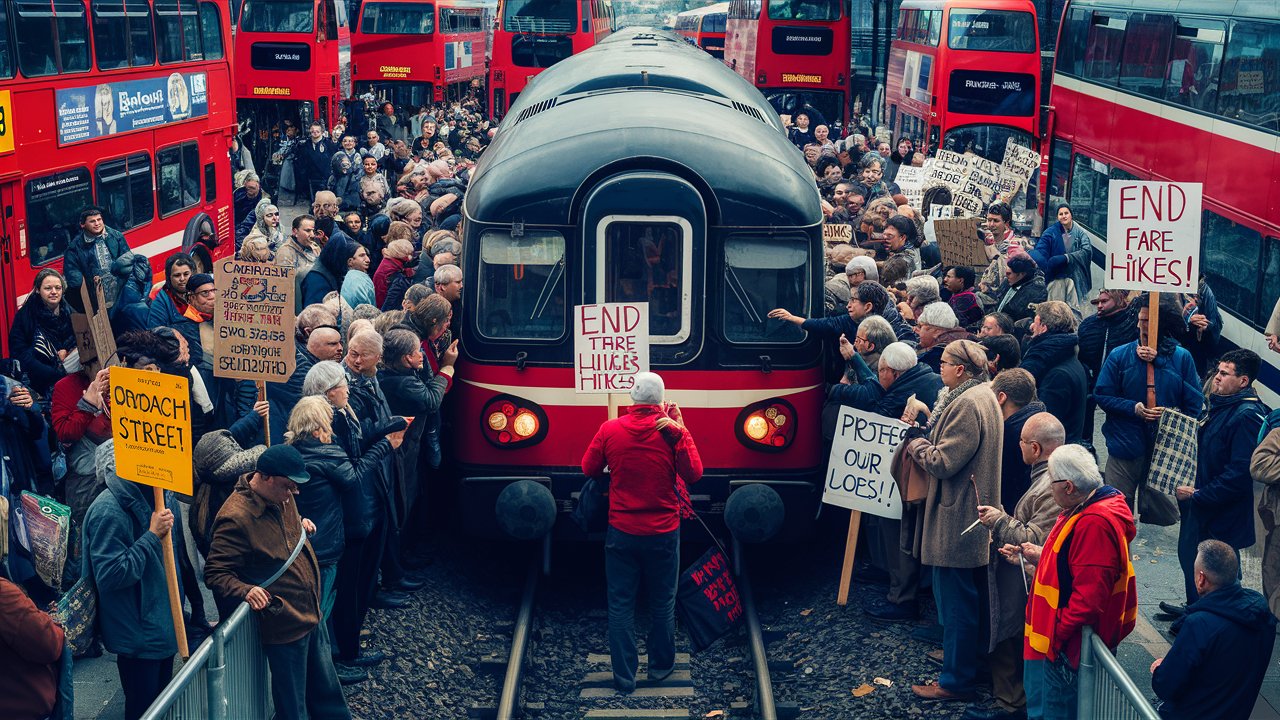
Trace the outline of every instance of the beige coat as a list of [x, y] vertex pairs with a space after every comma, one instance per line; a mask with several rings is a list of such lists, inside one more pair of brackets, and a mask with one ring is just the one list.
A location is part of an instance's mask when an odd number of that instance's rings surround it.
[[1280, 335], [1280, 300], [1277, 300], [1277, 302], [1273, 309], [1270, 319], [1266, 327], [1265, 333], [1272, 335]]
[[951, 402], [934, 420], [930, 437], [913, 440], [908, 448], [920, 465], [933, 479], [920, 509], [920, 517], [914, 528], [913, 554], [924, 564], [937, 567], [972, 568], [987, 566], [990, 560], [989, 535], [980, 528], [961, 534], [977, 517], [977, 504], [1000, 507], [1000, 480], [1004, 429], [1001, 411], [988, 382], [971, 388]]
[[1262, 569], [1264, 594], [1273, 613], [1280, 617], [1280, 533], [1276, 529], [1280, 519], [1280, 428], [1269, 432], [1252, 454], [1250, 470], [1254, 480], [1265, 485], [1258, 507], [1260, 517], [1267, 532], [1263, 545]]
[[1001, 512], [992, 527], [991, 566], [993, 571], [989, 575], [990, 600], [989, 604], [994, 643], [1023, 634], [1025, 623], [1026, 589], [1022, 579], [1023, 571], [1021, 567], [1007, 562], [996, 551], [1005, 544], [1019, 545], [1025, 541], [1041, 546], [1062, 510], [1053, 498], [1046, 462], [1040, 462], [1033, 467], [1030, 486], [1018, 503], [1012, 516]]

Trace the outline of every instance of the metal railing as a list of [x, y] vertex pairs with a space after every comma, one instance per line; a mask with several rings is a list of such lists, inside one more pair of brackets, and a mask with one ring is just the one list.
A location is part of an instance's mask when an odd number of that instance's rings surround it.
[[1104, 642], [1088, 626], [1082, 630], [1080, 664], [1078, 678], [1078, 699], [1077, 716], [1079, 720], [1159, 720], [1159, 715], [1118, 662]]
[[242, 603], [228, 620], [219, 624], [212, 635], [200, 645], [143, 716], [144, 720], [270, 720], [274, 711], [270, 689], [270, 677], [266, 657], [262, 650], [257, 618], [246, 603]]

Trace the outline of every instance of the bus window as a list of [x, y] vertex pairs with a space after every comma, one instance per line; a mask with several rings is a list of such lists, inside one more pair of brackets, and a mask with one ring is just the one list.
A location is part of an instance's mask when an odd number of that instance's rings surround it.
[[511, 32], [563, 33], [570, 34], [574, 32], [577, 19], [577, 8], [574, 0], [512, 0], [503, 4], [503, 30]]
[[[1177, 24], [1167, 66], [1165, 88], [1165, 99], [1197, 109], [1214, 112], [1218, 105], [1219, 76], [1222, 66], [1223, 47], [1226, 36], [1225, 23], [1196, 19], [1180, 19]], [[1266, 37], [1271, 38], [1276, 29], [1271, 29]]]
[[1125, 15], [1095, 12], [1089, 25], [1085, 51], [1081, 63], [1081, 76], [1085, 79], [1107, 85], [1114, 86], [1117, 80], [1118, 68], [1127, 20]]
[[164, 217], [196, 204], [200, 196], [200, 164], [197, 143], [191, 142], [158, 151], [156, 156], [159, 176], [158, 189], [160, 216]]
[[1031, 13], [1010, 11], [953, 9], [950, 13], [948, 32], [948, 47], [952, 49], [979, 51], [1029, 53], [1038, 51], [1035, 45], [1035, 18]]
[[1031, 135], [1025, 132], [1011, 127], [993, 125], [968, 125], [948, 130], [942, 142], [942, 148], [962, 153], [971, 152], [997, 163], [1003, 162], [1006, 147], [1011, 138], [1015, 143], [1029, 149], [1033, 146]]
[[434, 6], [429, 3], [404, 3], [368, 2], [363, 7], [362, 16], [358, 30], [362, 33], [371, 35], [380, 34], [431, 35], [434, 30]]
[[1259, 278], [1258, 274], [1262, 248], [1262, 236], [1257, 232], [1206, 209], [1203, 213], [1202, 227], [1201, 270], [1212, 287], [1219, 304], [1235, 310], [1246, 317], [1255, 317], [1258, 298]]
[[512, 38], [511, 46], [512, 62], [515, 66], [529, 68], [547, 68], [562, 60], [571, 56], [573, 52], [572, 38], [568, 36], [545, 36], [529, 34], [519, 34]]
[[338, 28], [337, 11], [333, 0], [323, 0], [324, 10], [323, 15], [325, 40], [338, 40]]
[[1071, 163], [1072, 145], [1067, 142], [1054, 139], [1052, 146], [1052, 153], [1049, 168], [1049, 186], [1047, 190], [1047, 197], [1050, 211], [1056, 213], [1056, 205], [1067, 201], [1067, 187]]
[[669, 221], [612, 221], [607, 225], [604, 251], [604, 296], [599, 302], [649, 302], [649, 333], [653, 336], [675, 337], [682, 341], [687, 336], [689, 309], [684, 307], [682, 299], [685, 288], [681, 286], [688, 246], [680, 225]]
[[[12, 51], [7, 30], [4, 32], [0, 32], [0, 78], [11, 78], [14, 73], [14, 67]], [[0, 28], [8, 28], [9, 24], [7, 6], [0, 2]]]
[[222, 59], [224, 55], [222, 28], [219, 8], [216, 3], [205, 1], [200, 3], [200, 23], [204, 56], [208, 60]]
[[1174, 31], [1174, 21], [1171, 15], [1148, 13], [1135, 13], [1128, 22], [1119, 75], [1120, 87], [1148, 97], [1161, 98], [1167, 61]]
[[956, 70], [951, 73], [947, 101], [947, 111], [953, 113], [1010, 117], [1032, 117], [1036, 111], [1036, 77], [1030, 74], [993, 71]]
[[1084, 226], [1100, 234], [1105, 235], [1108, 207], [1109, 181], [1106, 165], [1093, 160], [1081, 154], [1076, 154], [1071, 175], [1069, 200], [1074, 219]]
[[314, 7], [310, 0], [245, 0], [241, 16], [241, 30], [247, 32], [304, 33], [310, 33], [314, 26]]
[[88, 47], [88, 25], [83, 4], [74, 0], [56, 0], [52, 2], [37, 0], [18, 0], [14, 5], [19, 68], [24, 76], [33, 77], [88, 71], [90, 67]]
[[184, 62], [202, 59], [198, 4], [194, 0], [155, 0], [155, 18], [159, 49], [159, 59], [162, 64]]
[[71, 239], [80, 233], [79, 222], [79, 211], [93, 204], [92, 190], [89, 170], [83, 166], [67, 171], [32, 179], [27, 183], [25, 191], [27, 223], [31, 249], [31, 262], [33, 266], [43, 265], [63, 256]]
[[1222, 85], [1224, 89], [1218, 111], [1224, 116], [1274, 131], [1280, 130], [1280, 74], [1275, 71], [1275, 58], [1280, 52], [1280, 25], [1257, 22], [1234, 22], [1231, 29]]
[[204, 198], [204, 203], [211, 203], [215, 201], [217, 197], [217, 177], [216, 166], [212, 163], [206, 163], [204, 166], [204, 185], [205, 189]]
[[150, 222], [154, 216], [153, 182], [151, 160], [145, 152], [102, 162], [96, 167], [95, 175], [98, 204], [104, 208], [104, 219], [109, 226], [123, 231]]
[[736, 236], [726, 240], [723, 297], [725, 337], [728, 341], [738, 343], [800, 343], [806, 335], [797, 324], [768, 319], [770, 309], [781, 307], [803, 317], [808, 315], [808, 289], [806, 280], [808, 272], [807, 240], [803, 238], [765, 238]]
[[829, 22], [837, 20], [841, 17], [841, 0], [768, 0], [769, 18], [775, 20], [787, 20]]
[[562, 235], [553, 231], [527, 230], [521, 238], [514, 238], [507, 232], [489, 229], [480, 236], [480, 287], [476, 317], [478, 331], [484, 337], [498, 339], [558, 339], [564, 335], [566, 312], [565, 272], [565, 241]]
[[99, 69], [111, 69], [154, 65], [156, 58], [150, 4], [145, 0], [94, 0], [92, 5], [95, 58]]
[[467, 32], [479, 32], [481, 28], [481, 17], [479, 9], [456, 9], [450, 8], [440, 10], [440, 31], [447, 34]]

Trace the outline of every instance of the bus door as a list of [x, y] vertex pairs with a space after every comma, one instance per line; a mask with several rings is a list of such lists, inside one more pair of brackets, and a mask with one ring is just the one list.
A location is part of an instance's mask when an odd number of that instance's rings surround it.
[[631, 172], [607, 178], [591, 191], [584, 205], [583, 230], [586, 242], [584, 295], [586, 303], [647, 303], [651, 359], [656, 363], [680, 365], [692, 361], [702, 346], [703, 276], [707, 214], [701, 195], [688, 181], [661, 172]]
[[6, 298], [0, 305], [0, 327], [12, 327], [14, 315], [16, 311], [16, 298], [28, 289], [15, 287], [14, 263], [20, 254], [20, 238], [15, 211], [19, 182], [15, 179], [0, 182], [0, 248], [0, 296]]

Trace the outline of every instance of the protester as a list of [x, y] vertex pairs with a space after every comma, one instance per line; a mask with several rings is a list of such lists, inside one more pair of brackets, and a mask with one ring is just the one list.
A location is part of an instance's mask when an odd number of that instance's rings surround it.
[[1021, 361], [1021, 353], [1018, 341], [1011, 334], [980, 337], [979, 343], [986, 349], [988, 358], [988, 372], [994, 377], [1007, 370], [1017, 368]]
[[1078, 443], [1083, 437], [1085, 404], [1088, 388], [1086, 371], [1077, 356], [1076, 316], [1069, 305], [1064, 301], [1050, 300], [1037, 305], [1030, 329], [1031, 336], [1021, 354], [1020, 367], [1028, 371], [1034, 378], [1045, 408], [1062, 422], [1066, 431], [1068, 443]]
[[65, 280], [57, 270], [45, 267], [36, 274], [31, 293], [13, 317], [8, 336], [10, 353], [18, 360], [31, 381], [31, 389], [42, 398], [48, 399], [55, 384], [68, 373], [65, 363], [68, 356], [78, 349], [70, 318], [72, 310], [64, 296]]
[[1255, 705], [1270, 663], [1275, 642], [1277, 620], [1268, 609], [1265, 598], [1257, 591], [1242, 587], [1239, 582], [1239, 553], [1226, 543], [1212, 539], [1200, 542], [1194, 562], [1194, 585], [1200, 599], [1188, 608], [1180, 630], [1165, 656], [1154, 661], [1151, 666], [1151, 686], [1161, 701], [1158, 707], [1160, 717], [1169, 720], [1197, 720], [1208, 717], [1243, 720], [1254, 716]]
[[1113, 349], [1138, 339], [1138, 305], [1130, 303], [1128, 291], [1102, 289], [1091, 302], [1096, 312], [1081, 321], [1077, 330], [1078, 344], [1078, 358], [1086, 370], [1089, 394], [1084, 413], [1085, 421], [1081, 443], [1092, 449], [1093, 432], [1097, 405], [1093, 393], [1104, 361]]
[[60, 674], [60, 660], [64, 652], [65, 637], [63, 629], [37, 607], [18, 585], [0, 576], [0, 716], [9, 720], [40, 720], [51, 717], [55, 706]]
[[915, 322], [923, 308], [929, 304], [941, 301], [938, 279], [930, 275], [917, 275], [905, 280], [905, 290], [898, 293], [905, 292], [906, 299], [897, 304], [898, 311], [907, 322]]
[[257, 218], [251, 229], [243, 239], [240, 250], [244, 252], [244, 245], [254, 241], [262, 241], [273, 255], [287, 240], [281, 225], [281, 212], [275, 204], [260, 204], [256, 210]]
[[1276, 532], [1277, 520], [1280, 516], [1280, 426], [1266, 431], [1251, 458], [1250, 473], [1253, 480], [1265, 486], [1258, 504], [1259, 517], [1266, 532], [1262, 550], [1262, 585], [1264, 594], [1273, 614], [1280, 618], [1280, 532]]
[[235, 181], [235, 188], [232, 194], [233, 216], [235, 226], [239, 227], [253, 210], [264, 200], [269, 200], [268, 196], [262, 192], [260, 177], [253, 170], [246, 170], [236, 174]]
[[1000, 406], [1004, 427], [1000, 487], [1000, 506], [1006, 509], [1015, 507], [1031, 483], [1030, 469], [1022, 461], [1022, 454], [1019, 442], [1025, 423], [1035, 415], [1046, 412], [1045, 406], [1038, 398], [1037, 383], [1028, 371], [1021, 368], [1012, 368], [1001, 372], [992, 380], [991, 388]]
[[908, 218], [901, 216], [888, 218], [884, 232], [885, 245], [889, 255], [880, 272], [884, 284], [891, 287], [895, 282], [905, 281], [921, 268], [920, 254], [917, 246], [917, 230], [915, 224]]
[[107, 404], [104, 393], [108, 375], [99, 372], [102, 363], [94, 363], [64, 377], [55, 384], [52, 395], [52, 427], [57, 440], [65, 450], [67, 466], [62, 499], [71, 509], [68, 554], [64, 577], [72, 581], [81, 576], [84, 517], [93, 501], [105, 487], [99, 480], [96, 465], [96, 447], [113, 436], [110, 421], [104, 409]]
[[82, 232], [71, 240], [63, 257], [63, 271], [66, 283], [65, 295], [71, 305], [79, 311], [84, 311], [79, 291], [87, 280], [90, 284], [88, 289], [91, 299], [95, 294], [93, 278], [101, 279], [104, 297], [115, 329], [119, 332], [140, 328], [145, 324], [147, 309], [143, 301], [151, 280], [151, 269], [148, 258], [132, 251], [120, 231], [106, 225], [102, 208], [90, 205], [80, 212], [80, 225]]
[[978, 337], [989, 337], [1001, 335], [1012, 335], [1014, 331], [1014, 323], [1012, 318], [1007, 314], [1000, 312], [994, 312], [988, 314], [983, 317], [980, 328], [977, 333]]
[[1019, 255], [1008, 260], [1004, 274], [1004, 279], [995, 291], [992, 303], [987, 309], [1005, 313], [1016, 323], [1020, 320], [1029, 319], [1033, 316], [1036, 306], [1048, 299], [1043, 275], [1032, 260], [1024, 255]]
[[634, 628], [637, 593], [642, 582], [646, 590], [651, 624], [647, 642], [649, 681], [661, 681], [673, 673], [675, 662], [675, 598], [679, 567], [680, 494], [676, 482], [695, 483], [702, 477], [703, 465], [677, 405], [665, 402], [663, 378], [652, 372], [637, 373], [630, 394], [633, 404], [627, 414], [604, 423], [583, 455], [582, 470], [587, 477], [599, 477], [606, 467], [611, 468], [607, 536], [605, 544], [606, 579], [609, 611], [609, 643], [615, 688], [624, 694], [635, 690], [638, 659]]
[[1022, 239], [1016, 236], [1012, 226], [1012, 209], [1007, 203], [998, 201], [991, 204], [987, 210], [985, 227], [986, 231], [985, 240], [988, 246], [995, 246], [995, 256], [981, 275], [977, 287], [982, 294], [992, 294], [1006, 276], [1007, 261], [1020, 254], [1025, 256]]
[[936, 301], [925, 307], [921, 312], [916, 324], [916, 331], [920, 337], [917, 349], [920, 361], [925, 363], [936, 373], [941, 372], [940, 363], [946, 347], [952, 342], [959, 340], [968, 340], [973, 338], [964, 328], [959, 326], [955, 314], [947, 303]]
[[316, 218], [311, 215], [303, 214], [294, 218], [290, 238], [283, 245], [276, 249], [275, 265], [287, 267], [294, 269], [295, 282], [309, 271], [317, 261], [319, 248], [314, 244]]
[[892, 305], [888, 292], [878, 283], [866, 281], [851, 289], [851, 297], [844, 315], [809, 319], [794, 315], [784, 308], [777, 308], [769, 312], [768, 317], [797, 324], [804, 330], [834, 340], [842, 335], [847, 338], [856, 334], [856, 328], [862, 318], [871, 315], [880, 315], [891, 323], [899, 340], [916, 340], [916, 335], [910, 326], [903, 322], [899, 313]]
[[1047, 227], [1028, 254], [1045, 273], [1048, 297], [1052, 300], [1064, 301], [1079, 313], [1090, 293], [1091, 283], [1093, 245], [1081, 228], [1074, 223], [1070, 205], [1059, 203], [1056, 210], [1057, 221]]
[[324, 124], [314, 121], [309, 127], [309, 141], [301, 143], [294, 156], [294, 167], [297, 180], [297, 191], [311, 197], [319, 190], [323, 189], [329, 177], [331, 158], [338, 148], [325, 134]]
[[948, 302], [957, 317], [959, 325], [967, 329], [976, 329], [984, 320], [983, 310], [974, 291], [976, 275], [973, 267], [963, 266], [948, 267], [941, 283], [950, 294]]

